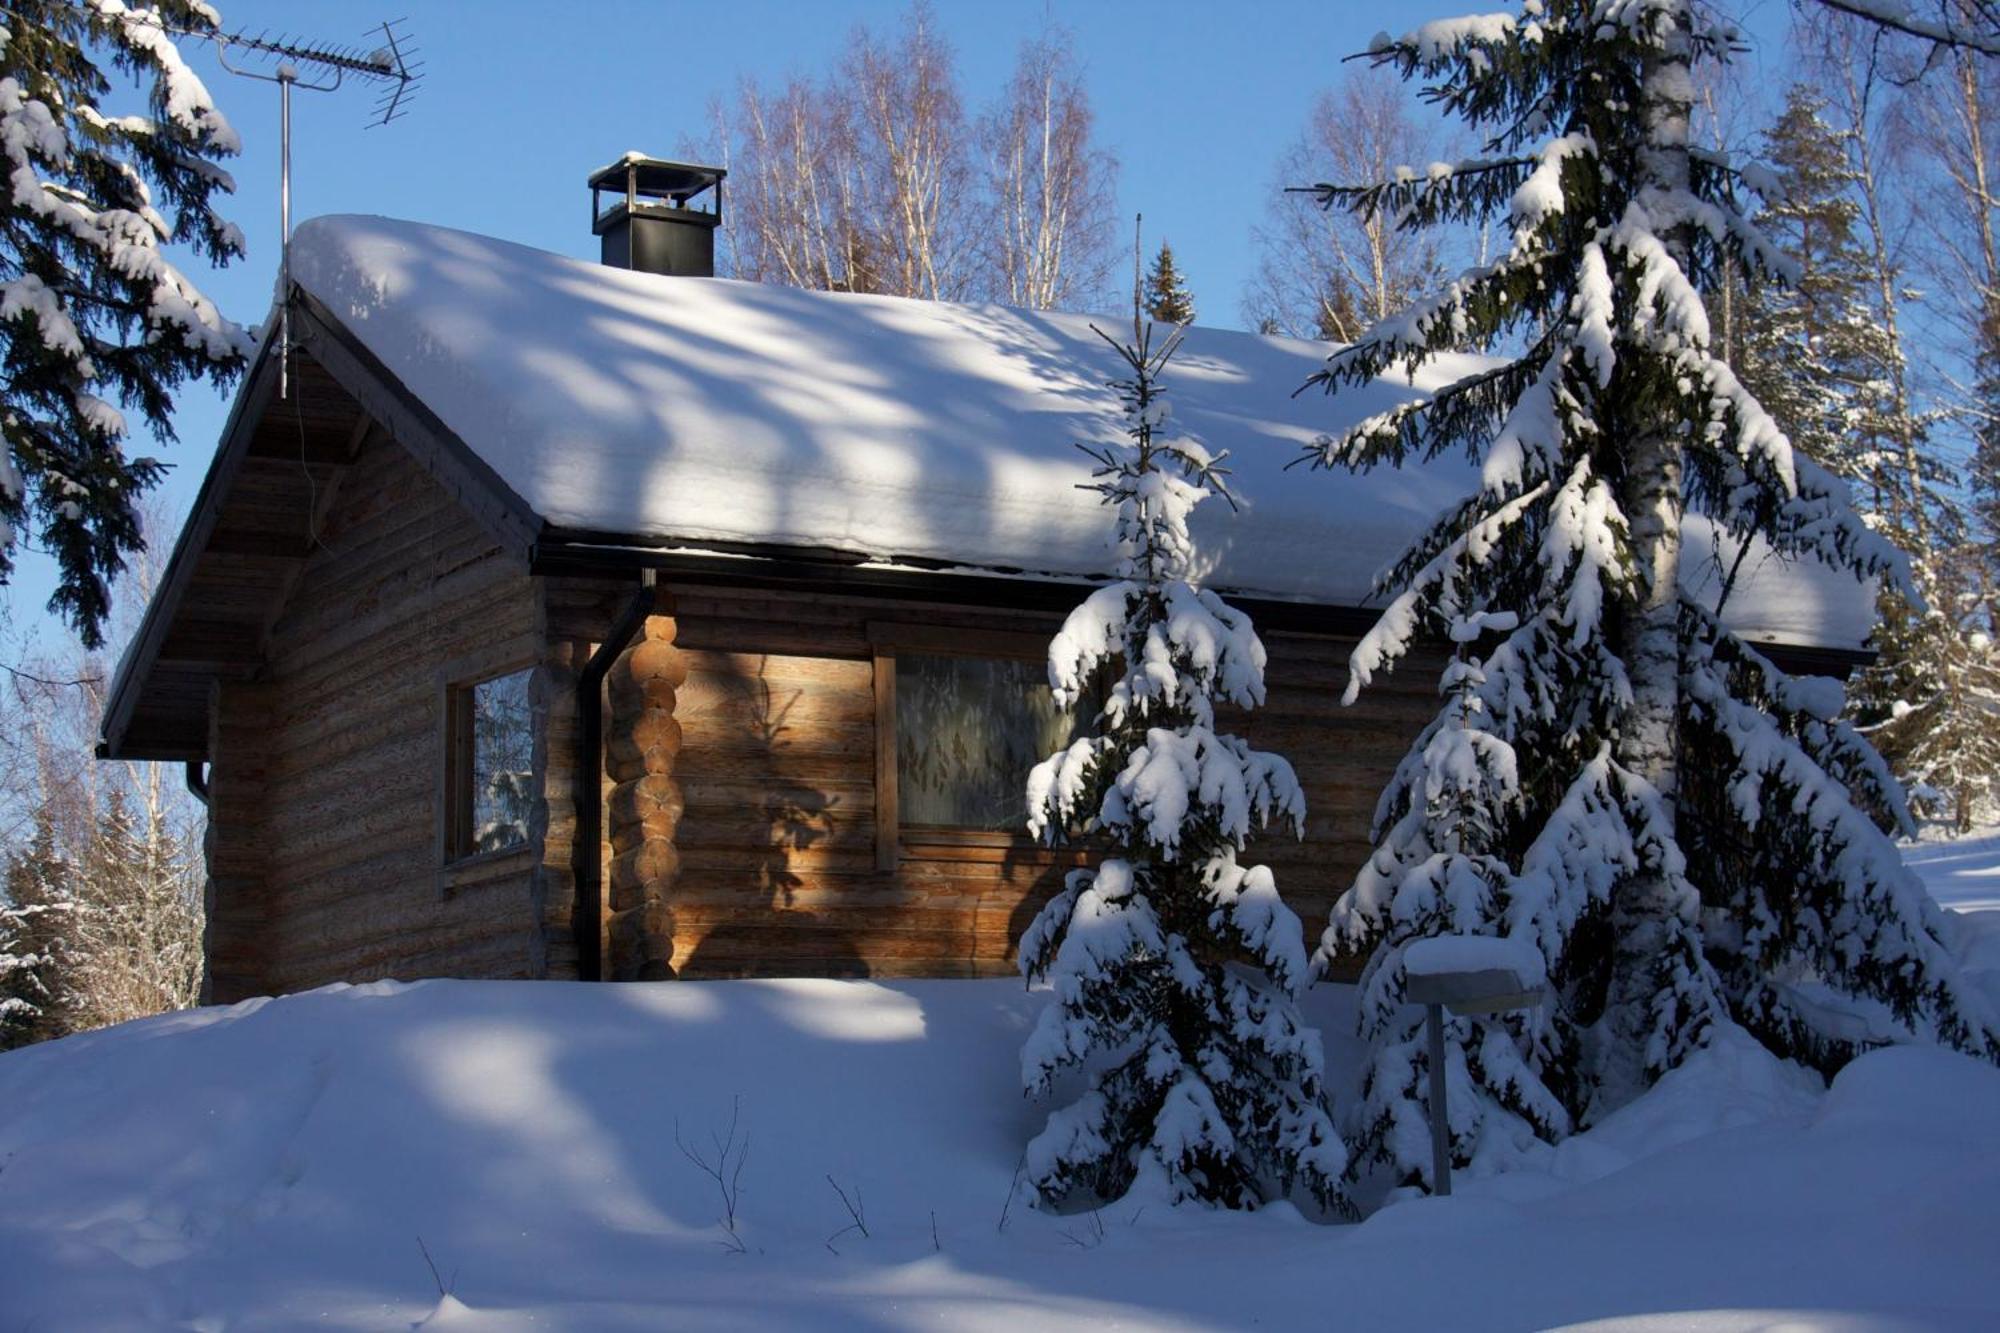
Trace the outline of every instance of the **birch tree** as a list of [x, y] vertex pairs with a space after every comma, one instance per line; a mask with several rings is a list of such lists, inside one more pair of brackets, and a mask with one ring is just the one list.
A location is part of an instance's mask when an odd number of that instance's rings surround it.
[[[197, 1003], [202, 971], [203, 812], [182, 785], [179, 767], [135, 761], [101, 762], [94, 754], [113, 656], [74, 652], [27, 657], [0, 676], [0, 775], [0, 1026], [3, 1041], [40, 1040]], [[117, 609], [107, 627], [118, 641], [128, 638], [153, 590], [157, 565], [144, 544], [113, 587]], [[142, 504], [143, 533], [171, 529], [174, 524]]]
[[731, 225], [722, 231], [725, 270], [749, 280], [822, 290], [855, 290], [861, 268], [858, 239], [847, 223], [858, 214], [859, 189], [852, 134], [843, 103], [826, 97], [809, 81], [794, 77], [779, 91], [767, 93], [752, 80], [743, 80], [735, 100], [733, 121], [719, 102], [711, 104], [712, 133], [729, 174]]
[[918, 0], [906, 13], [896, 38], [887, 42], [863, 27], [856, 30], [841, 72], [849, 96], [860, 178], [860, 216], [850, 219], [849, 226], [865, 240], [875, 290], [936, 300], [963, 299], [975, 290], [978, 224], [967, 126], [950, 49], [936, 29], [935, 16], [926, 0]]
[[[1991, 803], [2000, 748], [1991, 738], [1996, 672], [1975, 534], [1960, 498], [1963, 449], [1955, 447], [1971, 404], [1953, 403], [1936, 391], [1955, 377], [1949, 364], [1931, 364], [1928, 396], [1907, 300], [1912, 256], [1929, 256], [1940, 289], [1915, 312], [1975, 345], [1984, 319], [1979, 231], [1947, 233], [1939, 218], [1962, 219], [1966, 189], [1977, 191], [1980, 167], [1938, 140], [1953, 118], [1973, 114], [1969, 143], [1979, 139], [1975, 56], [1942, 54], [1943, 71], [1971, 76], [1901, 90], [1876, 74], [1881, 55], [1867, 25], [1827, 20], [1808, 29], [1810, 63], [1826, 90], [1843, 147], [1871, 299], [1862, 343], [1876, 349], [1869, 390], [1856, 397], [1849, 427], [1856, 446], [1842, 472], [1855, 485], [1868, 521], [1908, 555], [1911, 574], [1908, 589], [1883, 588], [1875, 658], [1850, 689], [1851, 710], [1914, 795], [1919, 812], [1962, 828]], [[1917, 159], [1925, 156], [1952, 186], [1926, 202]], [[1910, 134], [1929, 122], [1932, 154], [1918, 154]], [[1897, 106], [1881, 106], [1884, 94], [1896, 94]], [[1970, 87], [1974, 103], [1956, 102]], [[1959, 244], [1939, 246], [1945, 234]]]
[[994, 102], [977, 118], [968, 117], [952, 54], [927, 3], [917, 3], [890, 37], [858, 26], [837, 66], [819, 79], [795, 77], [773, 92], [745, 79], [730, 105], [711, 105], [711, 142], [696, 151], [718, 156], [729, 170], [733, 217], [724, 237], [724, 265], [737, 277], [822, 290], [871, 292], [941, 300], [990, 299], [1033, 308], [1074, 307], [1100, 296], [1109, 265], [1117, 160], [1094, 141], [1091, 105], [1068, 36], [1054, 27], [1022, 46], [1013, 74]]
[[1113, 258], [1113, 214], [1117, 174], [1117, 159], [1093, 141], [1093, 112], [1069, 34], [1053, 27], [1022, 46], [1015, 69], [998, 102], [981, 119], [978, 133], [986, 170], [985, 193], [991, 202], [989, 276], [994, 298], [1011, 305], [1037, 309], [1076, 309], [1102, 296]]
[[[1398, 311], [1442, 279], [1447, 258], [1456, 248], [1442, 234], [1402, 229], [1389, 214], [1363, 215], [1323, 208], [1310, 194], [1273, 189], [1265, 218], [1251, 233], [1258, 266], [1242, 301], [1242, 316], [1251, 327], [1296, 337], [1351, 341], [1366, 327]], [[1362, 69], [1349, 71], [1338, 85], [1315, 98], [1304, 128], [1280, 158], [1276, 177], [1285, 186], [1313, 180], [1380, 180], [1399, 166], [1414, 163], [1419, 170], [1440, 153], [1439, 136], [1416, 118], [1401, 84], [1382, 70]]]

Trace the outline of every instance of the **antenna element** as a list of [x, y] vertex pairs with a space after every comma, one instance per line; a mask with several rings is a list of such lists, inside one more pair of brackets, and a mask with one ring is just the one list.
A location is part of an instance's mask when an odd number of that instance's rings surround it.
[[421, 78], [422, 65], [398, 19], [379, 24], [380, 42], [371, 49], [244, 30], [225, 34], [197, 34], [215, 42], [219, 62], [229, 73], [277, 84], [280, 94], [281, 168], [280, 369], [279, 398], [288, 397], [290, 338], [291, 146], [291, 94], [293, 89], [330, 92], [339, 88], [350, 75], [379, 89], [368, 127], [385, 126], [404, 114]]

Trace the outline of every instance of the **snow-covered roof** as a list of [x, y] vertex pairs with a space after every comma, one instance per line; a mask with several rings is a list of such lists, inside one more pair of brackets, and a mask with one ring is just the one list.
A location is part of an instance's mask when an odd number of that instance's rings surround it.
[[[295, 236], [291, 274], [547, 524], [684, 546], [829, 548], [870, 559], [1087, 579], [1108, 569], [1110, 520], [1088, 489], [1089, 462], [1073, 445], [1118, 439], [1117, 358], [1080, 315], [795, 290], [729, 280], [658, 276], [607, 268], [483, 236], [379, 217], [333, 216], [304, 223]], [[1314, 437], [1410, 394], [1411, 386], [1381, 382], [1328, 398], [1316, 390], [1294, 395], [1325, 357], [1325, 344], [1197, 327], [1166, 375], [1176, 424], [1214, 450], [1228, 449], [1239, 513], [1211, 502], [1195, 514], [1211, 586], [1231, 594], [1349, 606], [1366, 602], [1374, 576], [1431, 517], [1469, 490], [1474, 473], [1458, 462], [1355, 476], [1290, 467]], [[1870, 598], [1851, 580], [1767, 561], [1732, 595], [1730, 621], [1756, 639], [1857, 648], [1874, 625]], [[1477, 363], [1461, 357], [1431, 370], [1434, 380], [1463, 373]], [[1095, 320], [1115, 337], [1130, 321]]]

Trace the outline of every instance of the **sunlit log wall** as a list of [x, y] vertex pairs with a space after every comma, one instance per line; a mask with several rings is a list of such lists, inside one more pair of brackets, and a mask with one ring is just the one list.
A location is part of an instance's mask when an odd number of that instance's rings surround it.
[[[936, 603], [680, 583], [672, 589], [678, 684], [670, 690], [678, 749], [670, 766], [681, 809], [672, 823], [671, 968], [684, 978], [772, 975], [973, 976], [1011, 973], [1015, 939], [1076, 857], [1001, 838], [981, 844], [902, 837], [886, 868], [877, 846], [877, 674], [884, 624], [947, 630], [970, 652], [989, 640], [1011, 652], [1054, 631], [1059, 617]], [[1436, 660], [1417, 659], [1347, 709], [1339, 705], [1351, 639], [1266, 632], [1271, 659], [1267, 707], [1222, 719], [1257, 744], [1283, 752], [1298, 770], [1311, 807], [1303, 840], [1272, 831], [1254, 842], [1246, 859], [1272, 865], [1283, 892], [1315, 941], [1330, 906], [1365, 857], [1372, 806], [1411, 739], [1435, 709]], [[610, 735], [607, 749], [644, 752], [653, 742]]]

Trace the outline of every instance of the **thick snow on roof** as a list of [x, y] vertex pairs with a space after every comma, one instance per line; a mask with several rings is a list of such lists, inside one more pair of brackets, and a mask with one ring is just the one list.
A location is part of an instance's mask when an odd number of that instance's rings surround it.
[[[336, 216], [306, 222], [295, 235], [291, 273], [548, 523], [696, 546], [748, 543], [837, 549], [885, 562], [934, 562], [1073, 579], [1108, 570], [1110, 521], [1085, 483], [1090, 463], [1073, 445], [1119, 439], [1118, 400], [1105, 385], [1122, 367], [1085, 316], [798, 290], [718, 279], [672, 278], [612, 269], [473, 234], [378, 217]], [[1375, 575], [1426, 522], [1470, 488], [1472, 471], [1458, 462], [1356, 476], [1286, 468], [1316, 436], [1410, 394], [1410, 386], [1382, 382], [1329, 399], [1315, 390], [1293, 397], [1326, 354], [1324, 344], [1195, 328], [1166, 376], [1176, 424], [1214, 450], [1228, 449], [1240, 513], [1211, 502], [1195, 515], [1211, 586], [1228, 593], [1344, 605], [1363, 604]], [[1733, 595], [1730, 620], [1755, 638], [1857, 647], [1874, 623], [1867, 597], [1853, 582], [1770, 562]], [[1462, 374], [1476, 363], [1460, 358], [1430, 372], [1435, 379]], [[1116, 318], [1096, 322], [1115, 336], [1130, 327]]]

